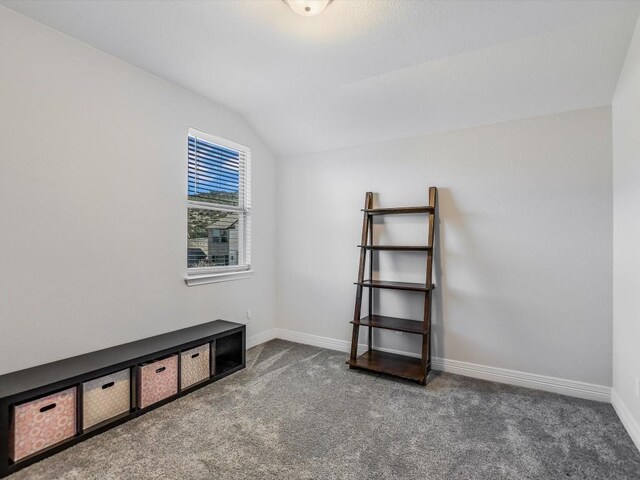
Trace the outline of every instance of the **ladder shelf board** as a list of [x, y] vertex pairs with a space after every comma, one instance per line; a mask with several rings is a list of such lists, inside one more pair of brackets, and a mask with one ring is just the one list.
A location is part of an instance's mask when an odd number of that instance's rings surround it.
[[377, 250], [400, 251], [428, 251], [433, 249], [429, 246], [411, 246], [389, 245], [358, 245], [359, 248], [363, 248], [367, 250]]
[[368, 208], [361, 210], [369, 215], [376, 215], [399, 214], [411, 214], [432, 213], [435, 211], [434, 207], [428, 206], [418, 206], [414, 207], [400, 207], [378, 208]]
[[424, 382], [427, 373], [423, 370], [420, 359], [412, 357], [384, 352], [377, 350], [369, 350], [355, 359], [347, 361], [350, 367], [388, 374], [414, 381], [420, 382]]
[[367, 315], [359, 320], [359, 322], [352, 321], [351, 323], [356, 325], [398, 331], [423, 335], [426, 334], [423, 321], [419, 321], [407, 319], [377, 315]]
[[420, 283], [401, 282], [376, 280], [365, 280], [362, 282], [355, 282], [356, 285], [372, 288], [389, 289], [409, 291], [426, 292], [435, 288], [435, 285], [428, 285]]

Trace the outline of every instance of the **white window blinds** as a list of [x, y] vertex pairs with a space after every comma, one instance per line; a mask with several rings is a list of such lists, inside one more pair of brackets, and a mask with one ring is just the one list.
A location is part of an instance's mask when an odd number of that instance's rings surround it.
[[188, 199], [187, 268], [190, 273], [224, 272], [250, 269], [250, 239], [251, 235], [250, 200], [250, 149], [234, 143], [190, 128], [188, 138]]

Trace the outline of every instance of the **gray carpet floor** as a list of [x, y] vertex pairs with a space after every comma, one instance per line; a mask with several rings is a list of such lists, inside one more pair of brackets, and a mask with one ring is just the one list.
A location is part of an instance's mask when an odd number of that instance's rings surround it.
[[247, 369], [211, 385], [12, 475], [9, 480], [36, 479], [190, 479], [517, 479], [640, 479], [640, 456], [610, 405], [436, 372], [430, 375], [427, 388], [378, 375], [347, 370], [343, 353], [276, 340], [249, 350]]

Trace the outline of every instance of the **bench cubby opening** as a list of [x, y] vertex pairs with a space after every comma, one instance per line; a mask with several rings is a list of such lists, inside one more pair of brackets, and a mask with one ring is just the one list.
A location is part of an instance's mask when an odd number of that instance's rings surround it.
[[244, 363], [244, 336], [239, 332], [218, 338], [215, 342], [215, 376], [224, 375], [229, 372], [234, 371]]

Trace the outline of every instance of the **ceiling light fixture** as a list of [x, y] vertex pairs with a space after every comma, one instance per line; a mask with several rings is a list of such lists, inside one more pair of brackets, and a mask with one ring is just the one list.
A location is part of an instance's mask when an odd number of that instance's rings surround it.
[[297, 14], [303, 16], [314, 16], [319, 14], [323, 12], [326, 8], [333, 0], [282, 0]]

